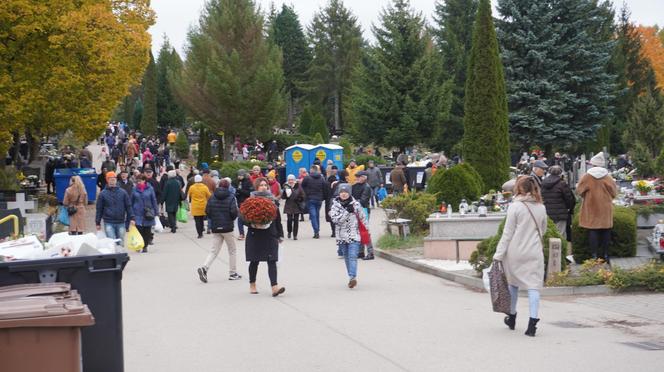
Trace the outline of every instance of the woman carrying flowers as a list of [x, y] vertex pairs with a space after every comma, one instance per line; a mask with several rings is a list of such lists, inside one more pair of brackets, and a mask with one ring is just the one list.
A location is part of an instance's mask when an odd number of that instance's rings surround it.
[[272, 288], [272, 296], [275, 297], [285, 292], [285, 288], [277, 285], [277, 265], [279, 243], [283, 241], [284, 236], [276, 201], [270, 191], [269, 182], [266, 178], [260, 177], [255, 180], [254, 187], [256, 191], [252, 192], [250, 197], [239, 207], [243, 222], [249, 227], [246, 237], [245, 251], [246, 259], [249, 264], [250, 293], [257, 294], [256, 279], [259, 262], [267, 262], [269, 276]]

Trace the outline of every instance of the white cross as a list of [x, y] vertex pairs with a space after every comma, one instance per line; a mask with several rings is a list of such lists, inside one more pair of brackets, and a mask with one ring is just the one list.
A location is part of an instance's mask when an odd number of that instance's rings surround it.
[[20, 209], [22, 215], [25, 216], [27, 210], [32, 210], [36, 208], [35, 202], [34, 200], [26, 201], [24, 193], [16, 193], [16, 201], [12, 202], [7, 202], [7, 209]]

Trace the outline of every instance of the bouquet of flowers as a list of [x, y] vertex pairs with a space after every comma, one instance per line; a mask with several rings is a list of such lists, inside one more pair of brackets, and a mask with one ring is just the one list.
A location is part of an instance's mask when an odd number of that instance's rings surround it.
[[645, 195], [649, 193], [653, 188], [653, 186], [651, 182], [644, 180], [640, 180], [633, 183], [633, 184], [636, 190], [643, 195]]
[[250, 197], [241, 204], [240, 209], [240, 213], [244, 221], [250, 224], [254, 227], [264, 229], [268, 228], [272, 222], [276, 219], [278, 211], [276, 205], [272, 200], [262, 197]]

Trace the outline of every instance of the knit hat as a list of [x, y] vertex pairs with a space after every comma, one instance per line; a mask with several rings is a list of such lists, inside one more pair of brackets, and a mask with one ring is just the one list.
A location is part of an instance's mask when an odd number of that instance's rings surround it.
[[247, 172], [245, 169], [240, 169], [237, 171], [237, 175], [240, 176], [244, 176], [242, 177], [246, 176]]
[[296, 179], [295, 175], [291, 174], [290, 173], [287, 177], [287, 180], [292, 180], [290, 179], [294, 180]]
[[352, 191], [351, 185], [347, 183], [343, 183], [338, 186], [339, 193], [345, 192], [351, 194], [351, 189]]
[[604, 167], [606, 166], [606, 162], [605, 157], [603, 152], [598, 153], [598, 154], [591, 158], [590, 162], [593, 166], [598, 167]]
[[198, 175], [197, 174], [194, 178], [194, 182], [197, 183], [203, 182], [202, 181], [202, 176]]
[[117, 176], [115, 172], [111, 171], [107, 172], [105, 176], [107, 182], [110, 178], [117, 178]]
[[212, 170], [210, 173], [211, 176], [214, 177], [219, 177], [219, 172], [216, 170]]

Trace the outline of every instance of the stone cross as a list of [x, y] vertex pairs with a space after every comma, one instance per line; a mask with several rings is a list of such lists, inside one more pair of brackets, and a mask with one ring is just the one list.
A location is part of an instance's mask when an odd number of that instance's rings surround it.
[[555, 274], [561, 272], [561, 259], [562, 243], [560, 239], [556, 238], [550, 238], [549, 241], [549, 252], [547, 272], [547, 280], [551, 278]]
[[27, 213], [27, 210], [32, 210], [36, 208], [35, 201], [31, 200], [29, 201], [25, 199], [25, 193], [16, 193], [16, 201], [11, 202], [7, 202], [7, 209], [19, 209], [24, 217]]

